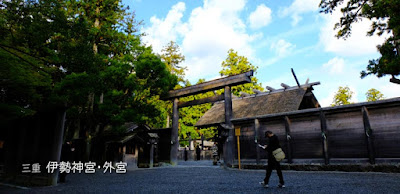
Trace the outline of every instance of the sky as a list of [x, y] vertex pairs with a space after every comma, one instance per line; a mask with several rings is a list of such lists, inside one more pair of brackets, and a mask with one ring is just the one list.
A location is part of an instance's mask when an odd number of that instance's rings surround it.
[[226, 59], [228, 50], [232, 48], [240, 55], [247, 57], [250, 63], [259, 67], [255, 75], [264, 88], [268, 86], [279, 89], [282, 82], [292, 86], [297, 85], [290, 70], [293, 68], [300, 83], [305, 83], [308, 77], [311, 83], [319, 81], [321, 85], [314, 86], [314, 93], [323, 108], [332, 104], [333, 97], [339, 86], [347, 86], [354, 92], [352, 102], [365, 102], [368, 89], [374, 88], [382, 92], [386, 98], [400, 97], [400, 85], [389, 82], [390, 76], [379, 78], [373, 75], [360, 79], [360, 72], [366, 69], [369, 60], [380, 58], [376, 46], [383, 43], [389, 35], [367, 37], [366, 34], [370, 27], [370, 21], [364, 20], [352, 26], [351, 37], [345, 40], [335, 38], [334, 24], [338, 22], [341, 15], [340, 11], [336, 11], [332, 14], [319, 13], [319, 0], [283, 0], [279, 1], [265, 0], [132, 0], [123, 0], [123, 3], [135, 11], [137, 19], [144, 22], [141, 31], [147, 34], [142, 39], [145, 44], [152, 46], [154, 52], [159, 53], [168, 42], [173, 41], [177, 43], [186, 59], [182, 65], [187, 67], [186, 77], [191, 83], [195, 83], [201, 78], [212, 80], [220, 77], [221, 63]]

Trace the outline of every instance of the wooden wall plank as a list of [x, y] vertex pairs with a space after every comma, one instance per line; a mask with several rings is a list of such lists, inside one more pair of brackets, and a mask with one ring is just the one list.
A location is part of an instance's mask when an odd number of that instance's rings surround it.
[[358, 108], [358, 111], [330, 114], [326, 116], [327, 130], [327, 134], [329, 134], [328, 141], [330, 158], [368, 158], [368, 153], [366, 149], [367, 144], [365, 138], [363, 123], [363, 119]]
[[369, 157], [370, 162], [371, 164], [375, 164], [375, 158], [373, 140], [373, 132], [370, 125], [368, 109], [364, 106], [363, 106], [361, 110], [363, 117], [364, 132], [366, 137], [367, 145], [367, 149]]
[[293, 162], [292, 159], [292, 149], [291, 138], [290, 127], [291, 123], [289, 117], [285, 116], [284, 119], [285, 127], [286, 143], [287, 155], [288, 163], [292, 163]]
[[374, 109], [368, 108], [370, 125], [373, 130], [373, 140], [375, 152], [375, 158], [400, 158], [400, 107], [390, 107], [383, 109]]

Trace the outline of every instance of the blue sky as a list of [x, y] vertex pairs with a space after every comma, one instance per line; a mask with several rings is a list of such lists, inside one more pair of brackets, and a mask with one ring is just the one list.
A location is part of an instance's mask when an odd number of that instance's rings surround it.
[[378, 58], [379, 54], [376, 49], [376, 45], [381, 44], [388, 35], [368, 37], [366, 35], [370, 25], [369, 21], [365, 20], [353, 26], [352, 36], [346, 40], [338, 40], [335, 36], [334, 25], [340, 17], [340, 12], [326, 15], [319, 12], [319, 0], [284, 0], [280, 1], [260, 0], [167, 0], [160, 1], [151, 0], [123, 0], [123, 3], [136, 12], [137, 19], [143, 20], [145, 24], [141, 30], [147, 34], [143, 39], [146, 44], [151, 45], [156, 53], [160, 53], [161, 49], [170, 41], [176, 41], [186, 58], [184, 64], [188, 69], [185, 77], [194, 84], [200, 77], [209, 80], [218, 78], [222, 62], [227, 56], [227, 52], [231, 47], [241, 55], [246, 56], [252, 64], [259, 67], [256, 76], [263, 87], [268, 86], [280, 88], [280, 83], [296, 85], [289, 68], [294, 69], [300, 82], [304, 83], [308, 77], [311, 82], [320, 81], [321, 85], [314, 87], [314, 93], [322, 106], [328, 106], [332, 103], [333, 97], [339, 86], [349, 86], [354, 93], [352, 102], [362, 102], [366, 100], [365, 94], [368, 89], [375, 88], [381, 91], [387, 98], [398, 97], [400, 93], [400, 85], [389, 82], [389, 76], [378, 79], [374, 75], [360, 80], [360, 71], [365, 69], [369, 60]]

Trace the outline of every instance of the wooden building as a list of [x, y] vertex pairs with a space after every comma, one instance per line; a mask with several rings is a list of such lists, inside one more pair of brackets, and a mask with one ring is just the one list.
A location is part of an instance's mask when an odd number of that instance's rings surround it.
[[[240, 153], [242, 162], [255, 163], [265, 163], [268, 154], [257, 146], [257, 143], [266, 144], [268, 139], [264, 137], [265, 131], [269, 130], [274, 132], [278, 137], [282, 147], [287, 156], [284, 162], [289, 163], [320, 163], [324, 164], [341, 163], [377, 163], [400, 162], [400, 98], [396, 98], [372, 102], [359, 103], [341, 106], [320, 108], [313, 94], [311, 86], [303, 85], [304, 86], [277, 90], [245, 97], [233, 99], [233, 117], [231, 121], [235, 128], [240, 128]], [[219, 126], [220, 130], [224, 131], [223, 105], [217, 103], [197, 122], [196, 127]], [[237, 145], [235, 141], [235, 157], [237, 160]]]
[[137, 168], [158, 166], [158, 152], [159, 154], [158, 144], [160, 138], [158, 134], [159, 130], [152, 130], [149, 126], [144, 124], [140, 125], [130, 122], [123, 125], [125, 132], [123, 133], [117, 133], [107, 130], [93, 140], [92, 153], [93, 153], [91, 158], [97, 161], [104, 161], [116, 163], [119, 162], [127, 162], [127, 169], [133, 169]]
[[[251, 117], [270, 114], [300, 110], [310, 108], [316, 108], [320, 107], [319, 103], [312, 92], [314, 84], [318, 86], [319, 82], [303, 85], [300, 87], [295, 87], [256, 94], [243, 97], [235, 97], [232, 99], [233, 119]], [[224, 102], [216, 102], [199, 120], [195, 126], [201, 128], [213, 126], [219, 126], [225, 122], [224, 111]]]

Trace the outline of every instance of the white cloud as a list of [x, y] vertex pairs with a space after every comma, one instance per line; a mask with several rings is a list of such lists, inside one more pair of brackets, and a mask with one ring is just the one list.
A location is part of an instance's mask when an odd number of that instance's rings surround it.
[[322, 68], [331, 74], [339, 74], [343, 72], [343, 70], [345, 63], [343, 58], [340, 58], [336, 57], [326, 62], [328, 63], [323, 64]]
[[327, 14], [322, 16], [326, 23], [321, 27], [320, 32], [319, 39], [320, 37], [320, 43], [323, 47], [325, 51], [334, 53], [334, 54], [342, 56], [356, 56], [369, 55], [377, 53], [377, 49], [376, 46], [383, 43], [388, 36], [385, 34], [382, 36], [377, 36], [377, 35], [369, 37], [366, 33], [370, 30], [371, 22], [367, 19], [363, 20], [353, 24], [351, 30], [351, 36], [345, 40], [341, 38], [342, 39], [337, 39], [335, 36], [338, 30], [334, 30], [334, 25], [339, 21], [342, 14], [338, 8], [333, 14]]
[[254, 29], [258, 29], [266, 26], [271, 22], [272, 18], [271, 13], [272, 15], [272, 10], [263, 4], [262, 4], [258, 6], [257, 6], [256, 10], [250, 14], [249, 18], [248, 18], [250, 25], [251, 28]]
[[380, 91], [384, 94], [386, 98], [398, 97], [400, 93], [400, 85], [396, 84], [391, 84], [388, 77], [384, 78], [378, 78], [375, 76], [369, 76], [363, 79], [360, 78], [360, 69], [365, 68], [365, 63], [366, 63], [364, 59], [360, 59], [360, 61], [352, 61], [344, 60], [341, 58], [336, 57], [323, 64], [320, 69], [315, 71], [309, 75], [311, 78], [316, 79], [321, 82], [321, 86], [315, 89], [314, 93], [322, 106], [328, 106], [332, 103], [334, 94], [338, 89], [339, 86], [348, 86], [354, 93], [351, 102], [363, 102], [367, 100], [365, 94], [369, 89], [374, 88]]
[[309, 12], [314, 12], [318, 10], [319, 8], [319, 6], [320, 0], [294, 0], [294, 2], [288, 7], [283, 8], [280, 12], [280, 16], [283, 17], [289, 16], [289, 14], [292, 18], [292, 25], [294, 26], [298, 24], [298, 22], [302, 20], [301, 14], [303, 14]]
[[155, 52], [160, 52], [163, 46], [167, 45], [168, 42], [177, 40], [178, 36], [186, 31], [186, 27], [181, 21], [184, 12], [186, 8], [185, 3], [179, 2], [171, 8], [166, 17], [161, 19], [154, 16], [150, 18], [151, 26], [142, 30], [148, 35], [143, 37], [143, 41], [147, 44], [151, 44]]
[[282, 39], [281, 39], [276, 42], [272, 43], [270, 49], [274, 51], [279, 58], [281, 58], [288, 55], [294, 50], [296, 46]]
[[186, 59], [183, 65], [189, 68], [186, 73], [186, 77], [192, 82], [196, 82], [199, 78], [216, 77], [221, 67], [222, 61], [226, 58], [228, 50], [232, 48], [240, 54], [247, 57], [250, 62], [258, 61], [255, 55], [255, 51], [250, 44], [255, 41], [263, 37], [263, 33], [251, 34], [246, 33], [246, 25], [240, 17], [240, 14], [244, 11], [246, 0], [204, 0], [203, 5], [192, 10], [187, 20], [183, 22], [182, 17], [185, 10], [185, 4], [181, 2], [173, 6], [165, 18], [160, 19], [154, 16], [151, 19], [151, 27], [143, 29], [149, 35], [144, 39], [149, 44], [153, 45], [155, 52], [160, 52], [161, 48], [171, 40], [176, 42], [180, 45], [182, 53]]

